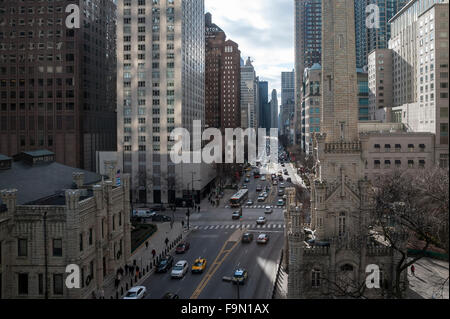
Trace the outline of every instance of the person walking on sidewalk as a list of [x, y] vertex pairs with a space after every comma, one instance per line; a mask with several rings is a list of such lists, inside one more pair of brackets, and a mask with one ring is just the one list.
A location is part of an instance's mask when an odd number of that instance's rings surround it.
[[410, 270], [411, 268], [411, 273], [413, 276], [417, 276], [415, 274], [415, 266], [413, 265], [412, 264]]

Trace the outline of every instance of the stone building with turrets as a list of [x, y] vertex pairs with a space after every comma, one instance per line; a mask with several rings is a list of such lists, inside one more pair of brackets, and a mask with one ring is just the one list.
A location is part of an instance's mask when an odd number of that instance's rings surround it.
[[[363, 154], [358, 131], [357, 77], [355, 62], [354, 0], [322, 0], [323, 25], [322, 56], [322, 95], [321, 132], [313, 134], [313, 153], [315, 164], [315, 174], [310, 176], [311, 192], [311, 225], [301, 225], [301, 209], [297, 209], [294, 202], [294, 195], [287, 203], [288, 213], [289, 271], [288, 298], [330, 298], [356, 296], [374, 298], [386, 296], [383, 288], [394, 280], [395, 266], [398, 257], [390, 247], [382, 245], [371, 239], [368, 229], [371, 205], [370, 196], [371, 186], [369, 181], [364, 178]], [[367, 275], [366, 270], [367, 265], [377, 265], [380, 270], [380, 289], [364, 289]], [[306, 226], [314, 231], [313, 236], [307, 237]]]
[[[131, 250], [130, 223], [130, 180], [128, 175], [121, 175], [121, 185], [116, 185], [114, 163], [109, 163], [109, 179], [91, 172], [82, 171], [54, 162], [51, 157], [40, 156], [39, 164], [29, 164], [37, 161], [23, 161], [14, 162], [10, 170], [0, 171], [0, 299], [19, 298], [49, 298], [54, 299], [91, 298], [93, 292], [97, 294], [101, 288], [109, 286], [116, 278], [117, 270], [129, 262]], [[66, 266], [72, 264], [79, 265], [81, 285], [80, 289], [68, 289], [66, 285]]]

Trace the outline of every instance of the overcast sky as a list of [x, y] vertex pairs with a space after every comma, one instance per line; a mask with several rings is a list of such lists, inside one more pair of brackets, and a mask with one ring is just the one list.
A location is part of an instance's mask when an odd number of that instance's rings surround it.
[[257, 76], [262, 80], [269, 81], [269, 101], [272, 89], [277, 89], [280, 103], [281, 77], [281, 71], [292, 71], [294, 64], [294, 0], [205, 0], [206, 11], [212, 13], [212, 21], [224, 30], [228, 38], [238, 43], [244, 62], [249, 55], [254, 61]]

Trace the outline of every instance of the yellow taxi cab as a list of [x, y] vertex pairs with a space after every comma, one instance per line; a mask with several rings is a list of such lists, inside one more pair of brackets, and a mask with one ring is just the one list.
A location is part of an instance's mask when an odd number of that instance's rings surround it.
[[194, 262], [192, 268], [192, 273], [202, 273], [206, 268], [206, 264], [207, 262], [205, 258], [197, 258]]

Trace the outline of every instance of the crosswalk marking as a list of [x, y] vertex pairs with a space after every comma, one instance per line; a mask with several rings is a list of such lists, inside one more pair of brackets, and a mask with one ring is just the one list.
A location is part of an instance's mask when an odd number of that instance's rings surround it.
[[252, 224], [235, 224], [229, 225], [231, 224], [225, 225], [193, 225], [192, 228], [194, 230], [209, 230], [228, 229], [238, 229], [242, 227], [243, 229], [246, 228], [251, 230], [252, 229], [278, 229], [285, 228], [287, 227], [283, 224], [279, 223], [275, 223], [273, 224], [269, 223], [269, 224], [260, 225]]

